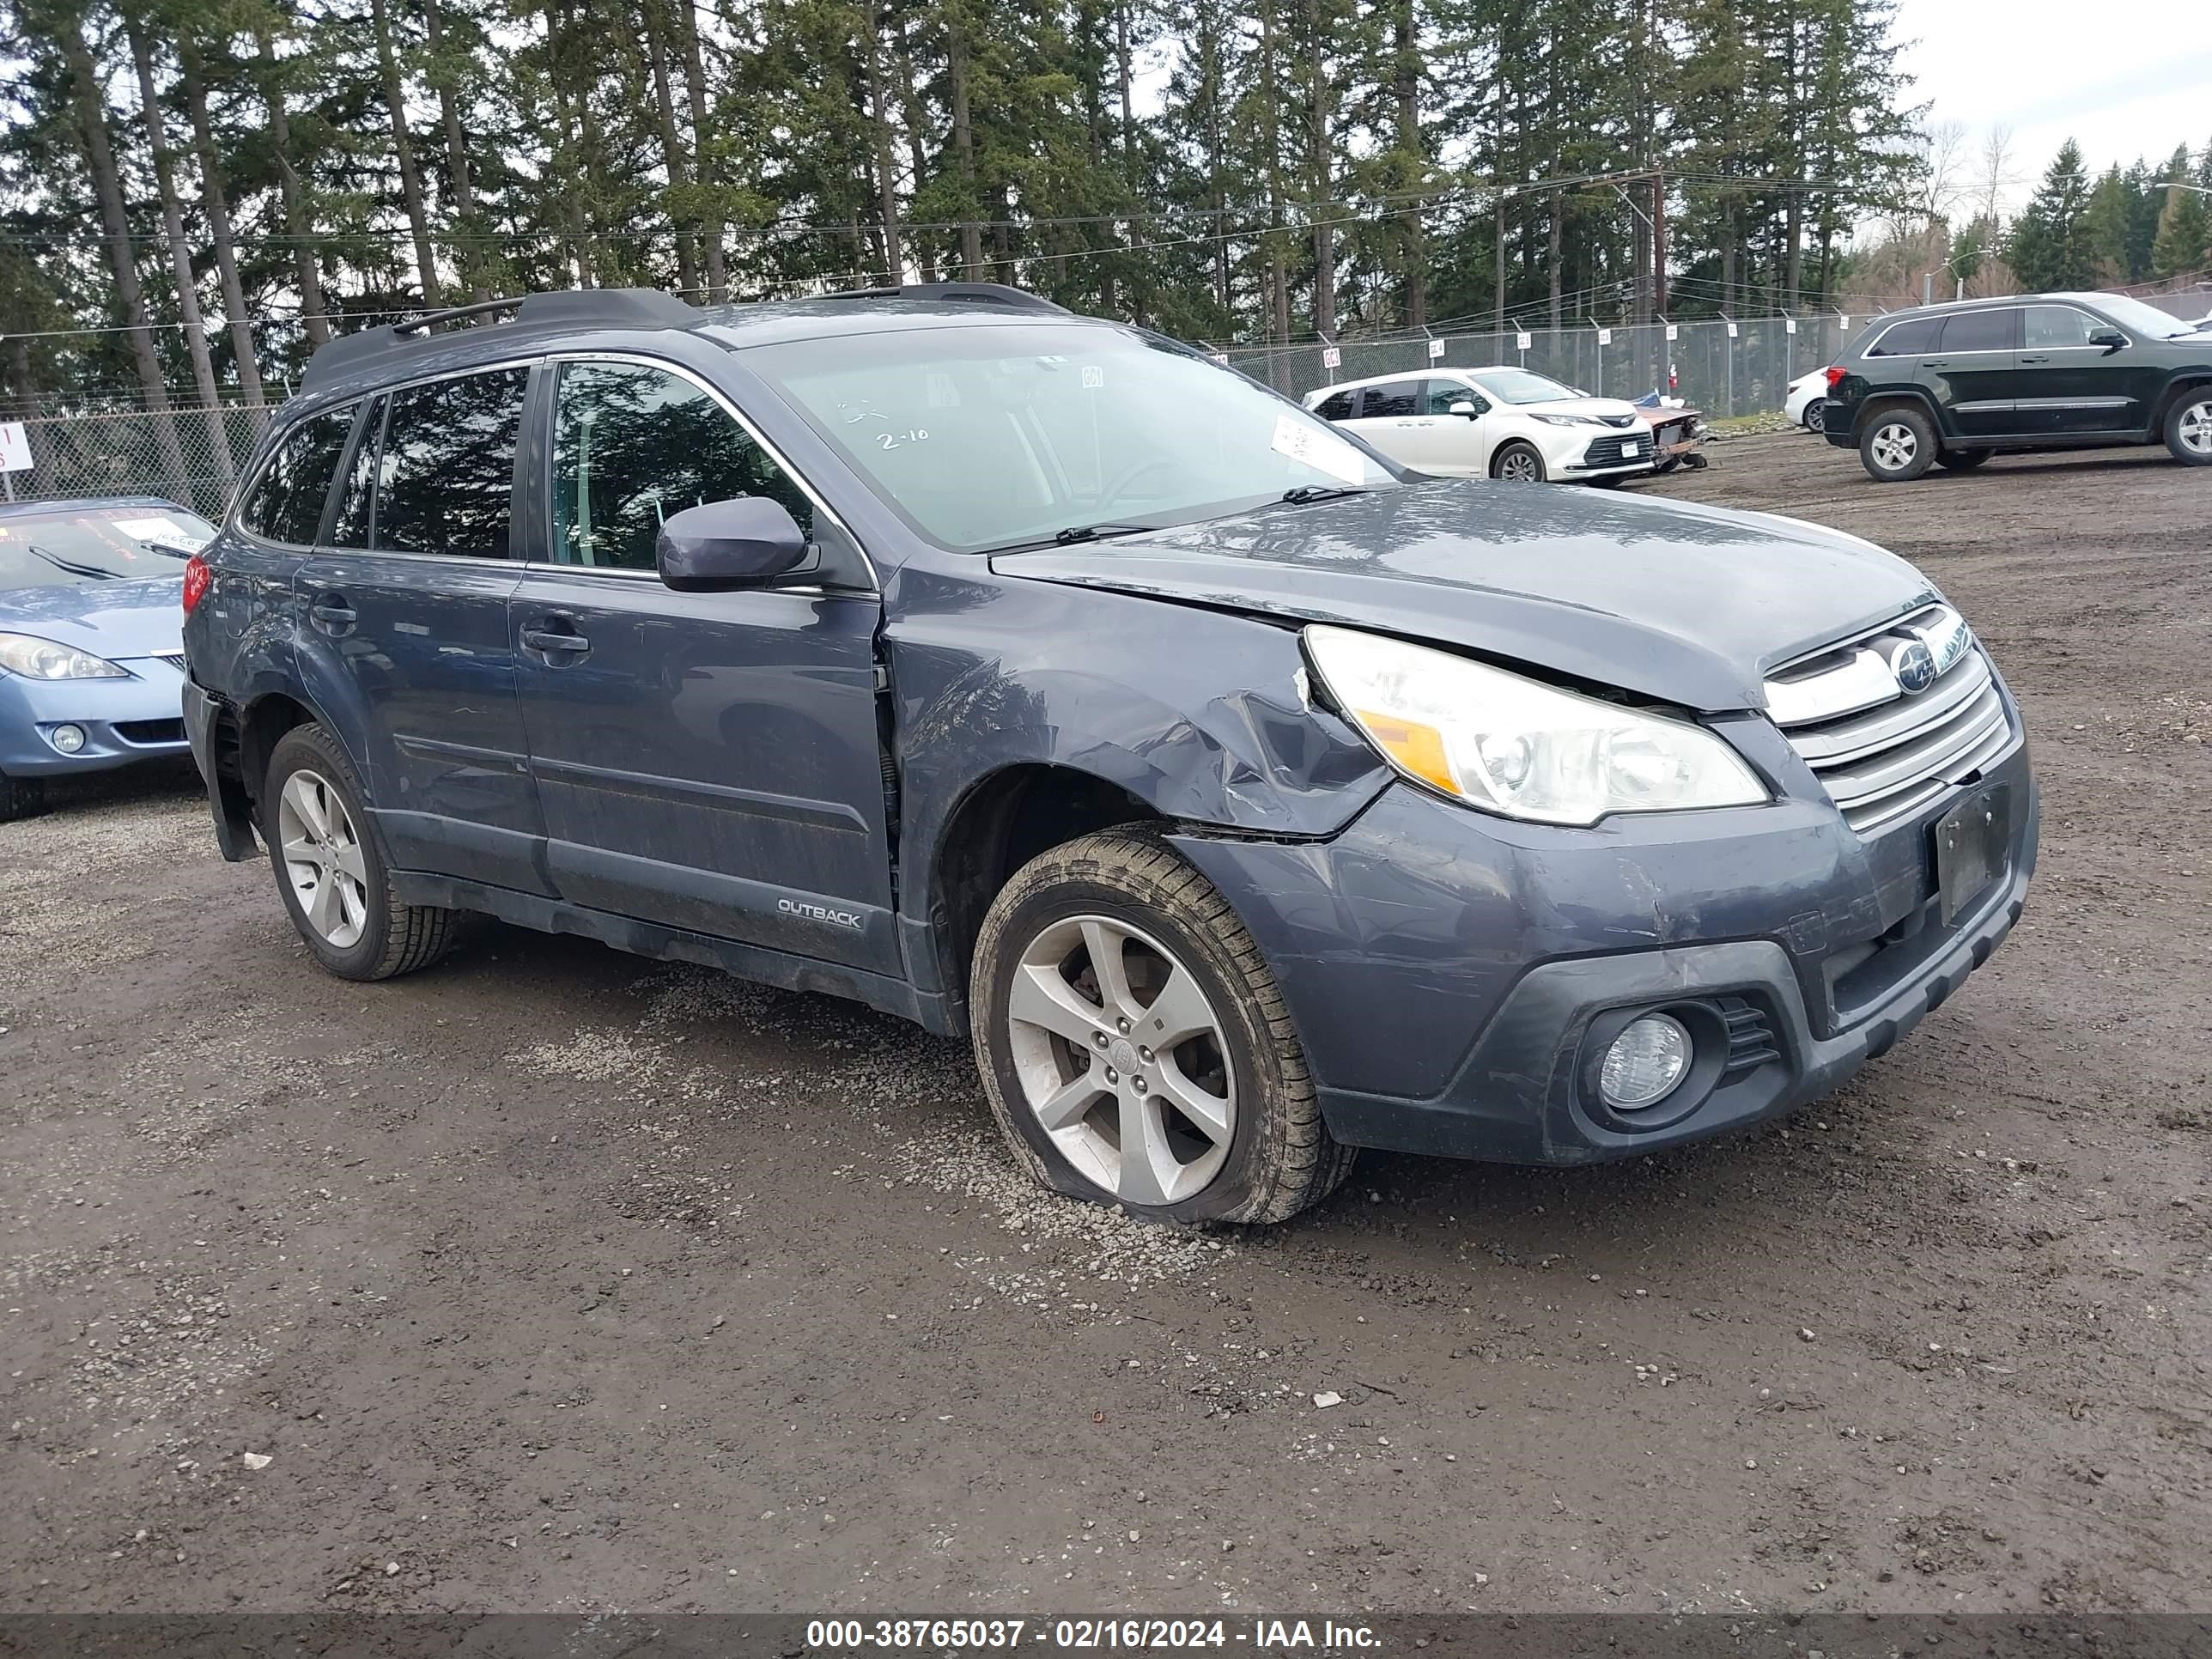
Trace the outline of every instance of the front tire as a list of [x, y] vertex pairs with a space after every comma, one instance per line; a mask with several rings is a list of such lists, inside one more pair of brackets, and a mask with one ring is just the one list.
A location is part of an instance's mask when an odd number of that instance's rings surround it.
[[1490, 474], [1493, 479], [1519, 483], [1541, 483], [1547, 481], [1547, 473], [1542, 456], [1535, 447], [1523, 441], [1515, 440], [1502, 445], [1492, 458]]
[[460, 913], [440, 908], [407, 904], [398, 900], [350, 760], [333, 735], [312, 723], [287, 731], [274, 749], [260, 805], [262, 837], [268, 845], [283, 903], [303, 940], [325, 969], [341, 978], [368, 982], [427, 968], [447, 952], [456, 938]]
[[2212, 465], [2212, 387], [2198, 386], [2184, 392], [2167, 414], [2164, 425], [2165, 441], [2171, 453], [2185, 465]]
[[1918, 410], [1906, 407], [1894, 407], [1880, 410], [1868, 419], [1858, 444], [1863, 467], [1875, 481], [1885, 483], [1913, 481], [1923, 476], [1936, 461], [1940, 446], [1932, 422]]
[[981, 931], [971, 977], [970, 1011], [975, 1057], [995, 1118], [1017, 1158], [1044, 1187], [1161, 1220], [1267, 1223], [1283, 1220], [1323, 1198], [1348, 1175], [1355, 1154], [1330, 1138], [1284, 998], [1257, 946], [1218, 890], [1153, 835], [1135, 827], [1102, 831], [1048, 851], [1023, 867], [994, 901]]

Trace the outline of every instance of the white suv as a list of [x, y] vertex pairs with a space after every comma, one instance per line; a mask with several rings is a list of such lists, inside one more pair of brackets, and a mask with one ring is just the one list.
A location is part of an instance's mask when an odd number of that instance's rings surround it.
[[1651, 471], [1655, 458], [1654, 434], [1634, 404], [1624, 400], [1594, 398], [1520, 367], [1498, 366], [1466, 369], [1437, 368], [1421, 374], [1378, 376], [1318, 389], [1306, 396], [1304, 406], [1355, 433], [1394, 460], [1433, 475], [1488, 477], [1519, 482], [1578, 479], [1610, 483]]

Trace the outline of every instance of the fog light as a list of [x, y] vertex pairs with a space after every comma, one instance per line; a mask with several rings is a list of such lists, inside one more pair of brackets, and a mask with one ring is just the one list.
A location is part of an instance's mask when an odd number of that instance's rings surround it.
[[1606, 1104], [1620, 1111], [1634, 1111], [1650, 1108], [1662, 1100], [1679, 1085], [1690, 1069], [1693, 1044], [1684, 1025], [1666, 1014], [1654, 1013], [1640, 1017], [1629, 1024], [1607, 1048], [1601, 1067], [1600, 1085]]
[[51, 741], [57, 750], [64, 755], [74, 755], [82, 750], [86, 742], [86, 734], [82, 727], [74, 724], [64, 724], [54, 727], [51, 733]]

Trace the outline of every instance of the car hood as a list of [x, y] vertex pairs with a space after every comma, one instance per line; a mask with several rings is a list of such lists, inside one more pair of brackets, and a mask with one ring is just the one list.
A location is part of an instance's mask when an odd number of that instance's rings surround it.
[[21, 632], [63, 644], [112, 660], [181, 651], [181, 565], [178, 575], [133, 580], [118, 580], [73, 586], [0, 590], [0, 631]]
[[1709, 712], [1765, 708], [1765, 672], [1840, 638], [1881, 623], [1939, 597], [1927, 579], [1905, 561], [1855, 537], [1786, 518], [1575, 489], [1468, 480], [1412, 485], [1304, 507], [1279, 507], [1107, 542], [996, 556], [993, 567], [1005, 574], [1106, 588], [1297, 621], [1334, 623], [1441, 643]]
[[1622, 417], [1635, 418], [1639, 411], [1632, 401], [1609, 398], [1582, 397], [1504, 405], [1508, 410], [1522, 414], [1538, 413], [1577, 415], [1610, 419], [1617, 423]]

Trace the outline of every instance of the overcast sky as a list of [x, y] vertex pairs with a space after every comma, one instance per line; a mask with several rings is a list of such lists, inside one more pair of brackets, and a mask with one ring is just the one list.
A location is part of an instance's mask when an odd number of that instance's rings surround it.
[[1969, 152], [1978, 158], [1984, 134], [1994, 125], [2008, 125], [2014, 131], [2013, 169], [2021, 181], [2010, 193], [2016, 207], [2068, 136], [2077, 139], [2093, 173], [2142, 156], [2157, 166], [2180, 143], [2198, 154], [2212, 139], [2212, 11], [2169, 0], [1899, 0], [1896, 33], [1908, 46], [1904, 66], [1917, 79], [1911, 97], [1931, 103], [1930, 121], [1957, 120], [1969, 127]]

